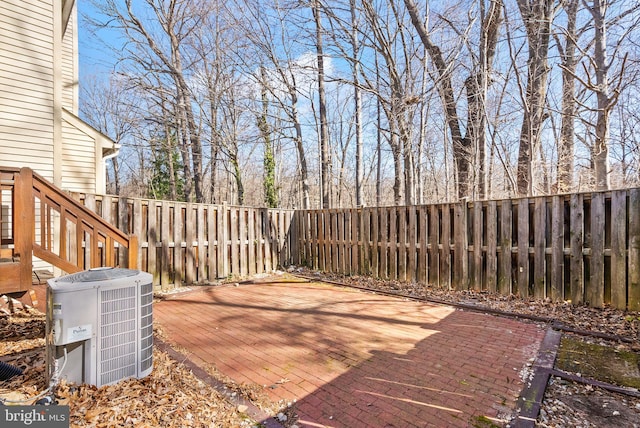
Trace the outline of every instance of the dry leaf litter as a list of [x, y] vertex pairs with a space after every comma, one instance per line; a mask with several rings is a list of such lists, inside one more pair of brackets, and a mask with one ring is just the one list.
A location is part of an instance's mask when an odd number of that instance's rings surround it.
[[[70, 406], [70, 422], [73, 427], [114, 427], [119, 426], [142, 427], [251, 427], [259, 425], [236, 406], [227, 400], [213, 388], [196, 377], [183, 364], [168, 357], [166, 353], [154, 350], [154, 371], [144, 379], [130, 379], [98, 388], [90, 385], [76, 385], [61, 381], [55, 392], [58, 403]], [[0, 360], [23, 370], [23, 374], [0, 383], [0, 400], [30, 404], [39, 393], [47, 388], [45, 376], [45, 346], [44, 337], [45, 319], [43, 314], [30, 308], [23, 308], [12, 314], [0, 313]], [[233, 388], [244, 394], [243, 386], [234, 384]]]

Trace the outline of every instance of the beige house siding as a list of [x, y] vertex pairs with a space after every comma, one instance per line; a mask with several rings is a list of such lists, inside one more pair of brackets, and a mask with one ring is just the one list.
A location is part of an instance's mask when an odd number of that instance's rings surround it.
[[53, 90], [54, 44], [54, 6], [52, 1], [27, 2], [23, 0], [1, 0], [0, 5], [0, 82], [0, 160], [1, 165], [15, 167], [30, 166], [46, 178], [52, 179], [53, 175], [54, 101]]
[[65, 113], [63, 113], [63, 132], [62, 177], [62, 189], [78, 192], [96, 192], [96, 155], [95, 146], [96, 142], [81, 130], [75, 127], [68, 121]]
[[75, 3], [65, 31], [62, 43], [62, 88], [63, 94], [62, 107], [77, 115], [78, 113], [78, 65], [77, 28], [76, 24], [77, 20], [77, 13]]
[[66, 109], [63, 112], [63, 160], [62, 164], [63, 170], [63, 189], [79, 192], [87, 192], [104, 194], [106, 190], [105, 175], [105, 163], [104, 156], [114, 155], [118, 148], [108, 137], [91, 127]]

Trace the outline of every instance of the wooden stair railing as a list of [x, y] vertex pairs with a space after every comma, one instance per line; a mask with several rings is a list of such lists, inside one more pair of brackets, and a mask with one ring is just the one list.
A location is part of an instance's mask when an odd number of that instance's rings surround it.
[[[104, 266], [117, 266], [135, 268], [137, 264], [137, 238], [133, 235], [127, 235], [75, 200], [69, 195], [28, 168], [16, 169], [0, 167], [0, 202], [4, 205], [6, 197], [10, 195], [11, 204], [7, 206], [7, 215], [0, 215], [3, 241], [1, 246], [5, 263], [0, 263], [0, 294], [27, 290], [31, 286], [32, 276], [32, 255], [68, 273], [74, 273], [85, 269]], [[5, 256], [10, 256], [9, 262]]]

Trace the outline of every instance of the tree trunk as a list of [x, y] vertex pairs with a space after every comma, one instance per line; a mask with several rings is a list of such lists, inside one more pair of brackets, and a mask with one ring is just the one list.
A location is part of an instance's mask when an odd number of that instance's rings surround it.
[[352, 54], [353, 59], [352, 66], [353, 82], [354, 80], [355, 124], [356, 154], [355, 153], [356, 171], [356, 207], [364, 206], [362, 189], [363, 185], [363, 147], [362, 124], [362, 98], [359, 83], [359, 46], [357, 22], [356, 11], [356, 0], [350, 0], [350, 8], [352, 29], [350, 34], [351, 38]]
[[608, 0], [594, 0], [590, 11], [594, 19], [594, 28], [595, 32], [594, 47], [597, 105], [597, 120], [595, 130], [596, 137], [592, 152], [593, 158], [595, 185], [596, 190], [608, 190], [610, 186], [609, 158], [610, 112], [616, 100], [609, 96], [609, 88], [607, 48], [607, 33], [605, 16]]
[[446, 61], [440, 48], [432, 42], [429, 32], [423, 22], [417, 7], [413, 0], [404, 0], [412, 22], [430, 58], [438, 72], [439, 94], [441, 98], [445, 115], [445, 120], [449, 129], [456, 171], [456, 179], [457, 195], [459, 199], [472, 196], [470, 171], [475, 162], [479, 164], [478, 170], [481, 177], [478, 182], [482, 189], [480, 193], [483, 197], [486, 193], [484, 177], [485, 173], [485, 113], [486, 88], [488, 84], [488, 78], [497, 43], [497, 31], [499, 26], [502, 7], [502, 3], [498, 0], [493, 1], [486, 16], [482, 17], [481, 43], [479, 56], [480, 64], [477, 70], [468, 78], [466, 87], [468, 104], [468, 112], [466, 136], [463, 136], [462, 129], [457, 110], [451, 72], [452, 67]]
[[576, 113], [575, 92], [576, 81], [575, 76], [577, 66], [575, 41], [576, 35], [576, 23], [578, 0], [567, 0], [564, 8], [567, 15], [567, 23], [565, 43], [561, 58], [563, 67], [562, 72], [562, 112], [560, 140], [558, 144], [557, 187], [557, 193], [568, 193], [572, 190], [574, 165], [574, 146], [575, 118]]
[[307, 164], [303, 142], [302, 128], [298, 117], [297, 106], [297, 95], [295, 86], [288, 89], [291, 100], [291, 115], [295, 131], [294, 142], [298, 153], [298, 157], [300, 165], [300, 172], [301, 176], [303, 209], [307, 210], [310, 209], [309, 181]]
[[524, 115], [521, 130], [519, 145], [517, 175], [518, 191], [519, 195], [532, 195], [534, 191], [533, 161], [535, 152], [540, 142], [540, 136], [545, 118], [545, 106], [548, 74], [549, 70], [548, 61], [548, 54], [552, 20], [554, 15], [554, 0], [517, 0], [527, 34], [528, 43], [527, 82], [524, 104]]
[[325, 89], [324, 86], [324, 61], [322, 31], [322, 21], [320, 13], [320, 9], [319, 0], [314, 0], [312, 10], [314, 16], [316, 27], [316, 44], [318, 75], [318, 93], [320, 128], [321, 173], [322, 197], [322, 208], [326, 209], [330, 208], [331, 204], [330, 196], [331, 192], [329, 177], [330, 160], [329, 157], [329, 140], [327, 118]]
[[268, 113], [268, 103], [266, 85], [266, 73], [264, 67], [261, 67], [261, 97], [262, 111], [257, 120], [259, 129], [264, 143], [264, 157], [263, 161], [264, 171], [263, 185], [265, 204], [270, 208], [274, 208], [278, 206], [278, 199], [275, 175], [275, 159], [271, 139], [271, 130], [267, 121]]

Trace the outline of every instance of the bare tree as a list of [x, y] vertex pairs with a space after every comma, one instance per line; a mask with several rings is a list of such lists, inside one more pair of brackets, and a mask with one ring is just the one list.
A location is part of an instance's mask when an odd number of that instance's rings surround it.
[[564, 0], [562, 4], [567, 17], [567, 23], [564, 32], [564, 44], [555, 32], [554, 36], [560, 55], [562, 71], [562, 112], [560, 138], [558, 143], [557, 166], [557, 193], [566, 193], [572, 190], [574, 165], [574, 148], [575, 118], [577, 110], [575, 97], [576, 87], [576, 70], [578, 62], [577, 53], [577, 40], [579, 36], [576, 29], [576, 23], [579, 0]]
[[[161, 73], [169, 76], [173, 83], [177, 99], [177, 109], [180, 141], [183, 147], [183, 161], [187, 183], [185, 187], [185, 195], [188, 200], [194, 198], [198, 202], [203, 201], [203, 182], [202, 145], [200, 132], [193, 109], [193, 98], [183, 63], [183, 50], [186, 39], [206, 15], [207, 10], [196, 3], [188, 0], [150, 0], [144, 3], [148, 11], [152, 13], [158, 26], [151, 26], [139, 16], [131, 0], [126, 0], [122, 3], [111, 0], [95, 4], [103, 14], [111, 19], [111, 25], [121, 29], [132, 49], [128, 49], [122, 52], [123, 60], [133, 62], [139, 67], [148, 72]], [[193, 177], [193, 189], [189, 184], [191, 176]]]
[[[503, 5], [501, 0], [492, 0], [487, 10], [484, 1], [481, 1], [481, 29], [480, 44], [477, 56], [478, 60], [471, 75], [466, 80], [465, 85], [468, 106], [467, 111], [466, 132], [463, 136], [463, 124], [458, 115], [452, 73], [454, 67], [453, 60], [445, 58], [440, 47], [433, 42], [428, 26], [421, 17], [417, 6], [413, 0], [403, 0], [412, 22], [427, 52], [437, 71], [437, 80], [446, 120], [451, 136], [457, 175], [457, 193], [459, 198], [471, 196], [470, 174], [474, 158], [480, 163], [479, 197], [485, 197], [485, 135], [486, 119], [485, 104], [487, 88], [490, 82], [489, 77], [496, 49], [498, 32]], [[469, 28], [458, 33], [460, 38], [467, 39]]]
[[322, 22], [321, 9], [319, 0], [313, 0], [312, 4], [312, 8], [316, 29], [317, 76], [318, 86], [318, 98], [319, 110], [320, 134], [319, 138], [320, 142], [321, 161], [321, 204], [324, 209], [330, 208], [331, 204], [330, 196], [331, 192], [329, 177], [330, 162], [329, 153], [329, 137], [327, 119], [327, 113], [326, 98], [324, 84], [325, 80], [324, 73], [323, 31]]
[[[254, 81], [259, 83], [262, 79], [255, 70], [264, 64], [267, 78], [273, 83], [265, 86], [269, 93], [269, 97], [272, 101], [288, 120], [289, 128], [293, 130], [292, 140], [296, 149], [302, 190], [302, 209], [310, 209], [310, 195], [309, 172], [303, 135], [303, 129], [299, 112], [299, 101], [301, 90], [298, 85], [298, 79], [301, 75], [302, 67], [298, 67], [292, 53], [285, 47], [277, 44], [278, 38], [287, 39], [290, 29], [284, 16], [286, 11], [276, 6], [270, 9], [270, 14], [265, 13], [263, 4], [244, 0], [237, 11], [239, 15], [235, 23], [242, 29], [249, 43], [248, 49], [253, 53], [252, 58], [243, 58]], [[278, 132], [286, 133], [286, 129], [279, 129]], [[255, 64], [252, 60], [256, 61], [260, 64]]]
[[[126, 153], [130, 148], [128, 144], [134, 128], [139, 126], [140, 121], [137, 98], [130, 96], [130, 92], [123, 81], [113, 76], [107, 81], [95, 79], [82, 87], [80, 111], [84, 118], [96, 129], [109, 137], [117, 144], [123, 146], [122, 151]], [[111, 161], [113, 173], [113, 186], [111, 193], [120, 194], [121, 188], [121, 177], [120, 162], [117, 157], [112, 157]]]
[[517, 0], [518, 7], [526, 30], [528, 45], [527, 78], [526, 92], [524, 98], [524, 110], [519, 145], [517, 178], [519, 195], [532, 195], [534, 189], [532, 165], [534, 153], [539, 147], [543, 122], [546, 117], [545, 112], [548, 72], [549, 74], [548, 55], [551, 32], [551, 26], [555, 13], [554, 0]]

